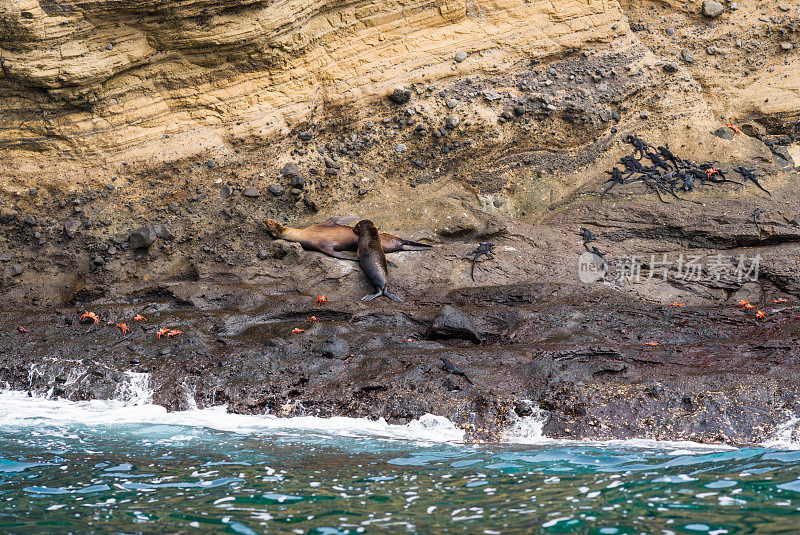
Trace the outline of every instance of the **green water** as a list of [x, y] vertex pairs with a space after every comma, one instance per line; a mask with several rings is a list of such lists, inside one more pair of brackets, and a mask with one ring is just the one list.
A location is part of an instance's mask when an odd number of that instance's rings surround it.
[[760, 448], [719, 451], [666, 444], [644, 447], [634, 442], [611, 444], [479, 445], [447, 444], [345, 433], [290, 429], [220, 431], [201, 426], [134, 423], [59, 421], [40, 418], [15, 418], [0, 429], [0, 533], [163, 533], [167, 532], [290, 533], [336, 534], [341, 533], [709, 533], [800, 533], [800, 452]]

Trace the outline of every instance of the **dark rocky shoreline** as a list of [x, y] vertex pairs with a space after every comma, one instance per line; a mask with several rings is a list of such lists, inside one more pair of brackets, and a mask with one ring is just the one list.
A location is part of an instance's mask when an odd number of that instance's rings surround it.
[[[251, 414], [382, 417], [393, 423], [403, 423], [429, 412], [445, 416], [466, 430], [471, 440], [495, 440], [520, 416], [530, 415], [529, 400], [549, 413], [544, 431], [548, 437], [602, 439], [643, 438], [748, 444], [766, 441], [800, 406], [800, 351], [797, 344], [800, 306], [783, 303], [766, 306], [769, 320], [760, 323], [734, 305], [678, 307], [632, 300], [625, 293], [596, 286], [530, 283], [460, 289], [395, 306], [387, 302], [371, 307], [337, 299], [318, 307], [311, 295], [277, 295], [270, 306], [246, 312], [227, 309], [200, 311], [167, 298], [94, 307], [103, 321], [94, 327], [78, 324], [79, 310], [5, 312], [0, 341], [0, 381], [10, 388], [42, 392], [75, 400], [114, 398], [128, 371], [148, 373], [155, 391], [153, 402], [174, 410], [227, 404], [230, 411]], [[451, 302], [473, 322], [482, 339], [479, 345], [467, 339], [426, 340], [426, 332], [441, 305]], [[466, 372], [472, 383], [443, 369], [442, 356]], [[179, 328], [184, 333], [172, 339], [156, 339], [159, 327]], [[134, 331], [127, 336], [105, 321], [127, 321]], [[148, 322], [130, 322], [135, 313], [145, 314]], [[290, 334], [294, 327], [304, 328], [305, 334]]]
[[[154, 99], [147, 77], [107, 85], [95, 102], [82, 102], [96, 91], [64, 79], [65, 91], [46, 92], [0, 78], [7, 95], [36, 95], [36, 108], [0, 124], [9, 155], [0, 171], [0, 385], [77, 400], [114, 398], [130, 372], [149, 374], [155, 402], [173, 410], [226, 404], [234, 412], [255, 414], [381, 417], [397, 424], [433, 412], [465, 428], [471, 440], [493, 440], [537, 405], [548, 413], [544, 431], [550, 437], [605, 439], [642, 438], [747, 444], [763, 442], [800, 411], [798, 343], [800, 307], [800, 199], [797, 195], [798, 108], [793, 87], [796, 25], [784, 9], [748, 6], [711, 17], [688, 5], [625, 2], [617, 6], [574, 5], [568, 17], [557, 8], [529, 28], [536, 41], [557, 23], [565, 41], [519, 47], [492, 41], [439, 58], [441, 45], [422, 69], [393, 75], [348, 101], [323, 81], [302, 86], [286, 71], [293, 98], [277, 98], [257, 82], [211, 96], [190, 62], [169, 75], [153, 74], [163, 90], [200, 94], [163, 113], [154, 105], [148, 128], [133, 111]], [[297, 227], [351, 214], [371, 219], [383, 231], [436, 245], [431, 251], [392, 254], [391, 287], [406, 303], [360, 302], [369, 287], [358, 266], [268, 238], [262, 223], [266, 216]], [[659, 280], [645, 269], [642, 281], [581, 284], [578, 275], [581, 225], [591, 229], [608, 262], [616, 266], [631, 256], [760, 257], [758, 280], [711, 277]], [[632, 149], [624, 140], [632, 134], [694, 162], [712, 164], [734, 178], [737, 166], [757, 170], [763, 191], [754, 182], [697, 184], [661, 202], [646, 181], [627, 182], [601, 197], [608, 171]], [[472, 280], [467, 254], [485, 241], [496, 243], [494, 259], [480, 261]], [[116, 128], [75, 130], [69, 120], [98, 121], [111, 117]], [[736, 305], [746, 299], [766, 314], [762, 320]], [[77, 323], [86, 310], [101, 316], [97, 327]], [[462, 320], [433, 322], [450, 305]], [[159, 327], [184, 331], [171, 339], [156, 338]], [[446, 370], [445, 358], [470, 379]], [[210, 71], [214, 86], [229, 82]], [[197, 54], [212, 54], [217, 47], [201, 46]], [[172, 131], [179, 109], [188, 112]]]

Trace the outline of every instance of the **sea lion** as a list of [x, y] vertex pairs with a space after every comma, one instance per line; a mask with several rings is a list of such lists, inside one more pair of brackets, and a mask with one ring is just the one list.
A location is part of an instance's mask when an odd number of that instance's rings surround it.
[[403, 302], [400, 298], [388, 291], [388, 270], [387, 261], [381, 244], [381, 240], [377, 229], [370, 220], [362, 220], [357, 223], [353, 230], [358, 235], [357, 246], [357, 255], [359, 264], [377, 291], [375, 294], [370, 294], [363, 297], [362, 301], [368, 301], [383, 295], [397, 302]]
[[[271, 219], [264, 220], [268, 232], [273, 238], [297, 242], [306, 250], [318, 251], [333, 257], [346, 260], [358, 260], [355, 256], [343, 254], [340, 251], [357, 251], [358, 237], [352, 227], [345, 225], [357, 219], [356, 217], [333, 217], [321, 223], [300, 229], [285, 226]], [[422, 250], [432, 247], [429, 245], [403, 239], [393, 235], [380, 233], [380, 241], [384, 252], [388, 253], [406, 250]]]

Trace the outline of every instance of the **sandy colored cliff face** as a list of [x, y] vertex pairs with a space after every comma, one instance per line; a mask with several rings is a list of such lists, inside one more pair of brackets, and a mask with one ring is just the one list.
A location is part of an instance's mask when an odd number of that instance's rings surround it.
[[[796, 307], [800, 289], [800, 173], [800, 5], [771, 1], [741, 2], [714, 18], [703, 16], [700, 1], [477, 1], [331, 2], [199, 0], [0, 1], [0, 380], [24, 388], [82, 399], [113, 396], [116, 371], [134, 369], [158, 379], [160, 404], [182, 409], [187, 386], [196, 389], [198, 404], [226, 401], [239, 413], [294, 408], [292, 414], [344, 414], [403, 420], [448, 406], [443, 414], [465, 425], [474, 414], [495, 430], [509, 399], [535, 400], [554, 415], [548, 429], [554, 436], [608, 438], [639, 436], [743, 443], [764, 440], [797, 403]], [[427, 251], [392, 253], [391, 286], [406, 303], [360, 302], [370, 286], [357, 266], [266, 235], [265, 217], [299, 228], [345, 213], [369, 218], [383, 231], [435, 245]], [[579, 260], [592, 245], [617, 267], [626, 259], [690, 255], [761, 258], [760, 280], [621, 280], [588, 286], [578, 280]], [[634, 150], [626, 141], [633, 134], [684, 159], [721, 169], [731, 180], [711, 183], [703, 173], [693, 189], [667, 173], [699, 166], [661, 166], [659, 191], [640, 176], [602, 195], [613, 167]], [[479, 346], [415, 344], [441, 305], [458, 305], [477, 321], [485, 339]], [[118, 322], [143, 311], [154, 323], [139, 325], [128, 340], [114, 328], [81, 327], [73, 321], [86, 309]], [[494, 390], [454, 388], [434, 362], [447, 347], [453, 359]], [[473, 277], [468, 257], [481, 241], [496, 243], [494, 259], [480, 259]], [[156, 322], [185, 331], [169, 351], [155, 335]], [[735, 303], [747, 299], [767, 313], [760, 319]], [[575, 233], [584, 225], [598, 237], [589, 245]], [[736, 172], [739, 165], [756, 172], [760, 186]], [[73, 363], [107, 348], [83, 370]], [[82, 378], [61, 388], [67, 367]], [[328, 306], [315, 305], [318, 295], [329, 296]], [[755, 411], [737, 411], [756, 399]], [[44, 371], [32, 381], [34, 363]]]
[[[374, 2], [254, 2], [228, 1], [186, 2], [49, 2], [8, 0], [0, 4], [0, 53], [2, 57], [0, 147], [16, 156], [15, 164], [22, 172], [31, 168], [23, 155], [37, 153], [36, 161], [73, 160], [76, 166], [99, 166], [107, 162], [170, 161], [211, 149], [225, 153], [237, 142], [271, 143], [301, 123], [337, 111], [337, 106], [346, 105], [351, 122], [367, 115], [368, 107], [397, 85], [425, 83], [471, 72], [501, 71], [523, 60], [553, 56], [584, 44], [609, 39], [626, 31], [624, 16], [617, 2], [602, 0], [583, 2], [469, 2], [447, 1]], [[456, 50], [470, 51], [472, 60], [451, 71]]]

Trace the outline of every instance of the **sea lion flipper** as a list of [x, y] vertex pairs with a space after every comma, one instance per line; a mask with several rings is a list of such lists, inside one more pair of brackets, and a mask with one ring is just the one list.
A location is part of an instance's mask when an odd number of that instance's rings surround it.
[[402, 243], [402, 250], [407, 250], [411, 251], [416, 250], [422, 250], [427, 249], [433, 247], [432, 245], [408, 240], [401, 239]]
[[384, 293], [380, 291], [378, 293], [372, 294], [367, 295], [362, 298], [362, 301], [370, 301], [382, 295]]
[[349, 254], [337, 251], [335, 251], [332, 249], [324, 248], [326, 249], [319, 249], [319, 251], [327, 255], [341, 260], [352, 261], [358, 261], [358, 258], [353, 254]]
[[397, 296], [387, 290], [383, 290], [383, 295], [397, 302], [403, 302], [403, 300]]
[[355, 216], [336, 216], [328, 219], [314, 226], [323, 227], [328, 227], [341, 225], [345, 226], [359, 219]]
[[387, 265], [390, 267], [395, 268], [399, 268], [399, 266], [391, 261], [387, 259]]

